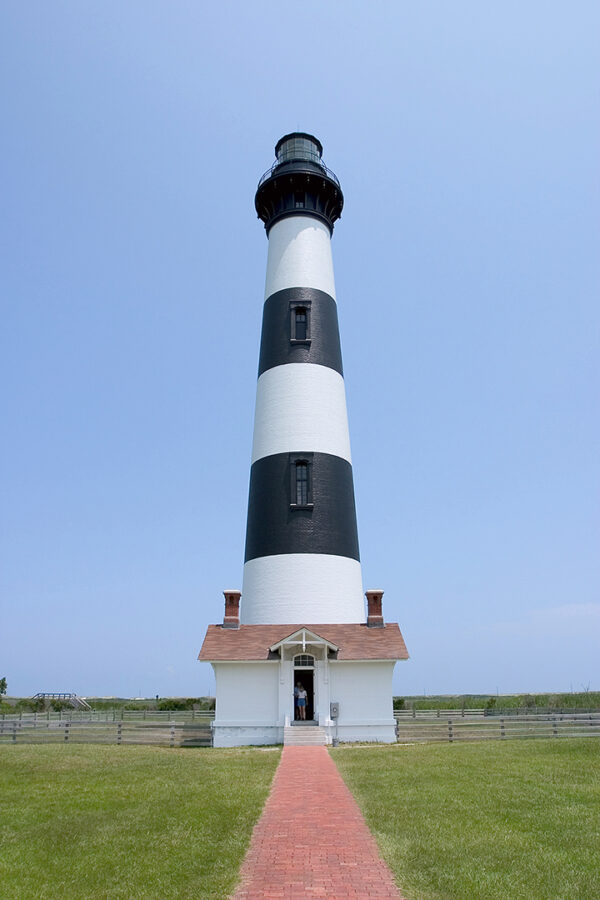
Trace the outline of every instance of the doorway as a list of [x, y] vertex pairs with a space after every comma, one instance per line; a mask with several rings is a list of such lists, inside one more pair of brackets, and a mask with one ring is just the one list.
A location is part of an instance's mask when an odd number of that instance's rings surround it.
[[[299, 682], [307, 692], [306, 709], [306, 721], [313, 721], [314, 717], [314, 669], [305, 667], [299, 668], [294, 667], [294, 688]], [[297, 723], [299, 721], [298, 710], [294, 703], [294, 718]]]

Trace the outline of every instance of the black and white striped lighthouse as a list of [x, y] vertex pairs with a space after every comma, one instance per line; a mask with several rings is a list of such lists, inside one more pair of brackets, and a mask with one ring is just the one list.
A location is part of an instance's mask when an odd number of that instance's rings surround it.
[[[275, 147], [276, 161], [259, 182], [254, 203], [264, 223], [269, 242], [248, 507], [243, 590], [225, 590], [225, 613], [221, 624], [209, 624], [198, 659], [212, 665], [215, 677], [216, 712], [212, 728], [214, 747], [255, 744], [348, 741], [396, 741], [392, 701], [392, 680], [395, 662], [409, 658], [398, 624], [383, 621], [382, 590], [366, 591], [367, 610], [365, 614], [358, 543], [353, 480], [331, 248], [332, 230], [343, 209], [343, 196], [338, 179], [322, 162], [322, 145], [313, 135], [295, 132], [282, 137]], [[294, 697], [297, 684], [304, 688], [305, 717]]]
[[255, 199], [257, 213], [264, 223], [269, 242], [250, 481], [241, 614], [242, 624], [361, 623], [366, 622], [358, 542], [352, 468], [331, 247], [332, 230], [343, 208], [343, 194], [337, 177], [322, 163], [322, 144], [312, 135], [297, 132], [285, 136], [276, 143], [276, 161], [260, 180]]

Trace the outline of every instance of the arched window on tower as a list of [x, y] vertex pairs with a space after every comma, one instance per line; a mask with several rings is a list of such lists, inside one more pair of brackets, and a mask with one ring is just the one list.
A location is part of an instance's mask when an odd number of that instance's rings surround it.
[[290, 460], [290, 474], [291, 478], [290, 489], [290, 507], [293, 509], [310, 509], [313, 507], [312, 496], [312, 458], [313, 454], [304, 454], [302, 455], [291, 455]]

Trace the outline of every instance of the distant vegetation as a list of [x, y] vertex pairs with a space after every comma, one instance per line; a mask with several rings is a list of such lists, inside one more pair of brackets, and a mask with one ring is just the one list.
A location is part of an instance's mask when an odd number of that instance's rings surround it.
[[215, 708], [215, 698], [203, 696], [204, 697], [169, 697], [154, 699], [100, 698], [86, 697], [87, 701], [93, 709], [112, 709], [145, 710], [211, 710]]
[[[395, 696], [393, 701], [395, 710], [489, 709], [495, 711], [505, 709], [600, 709], [600, 691], [583, 691], [572, 693], [514, 694], [506, 695], [473, 694], [463, 695]], [[87, 701], [94, 710], [124, 709], [129, 710], [215, 710], [215, 697], [173, 697], [136, 699], [126, 698], [96, 698], [87, 696]], [[16, 710], [29, 711], [57, 710], [70, 708], [70, 704], [63, 700], [46, 701], [12, 697], [14, 698], [0, 698], [0, 713], [10, 713]]]
[[[210, 697], [174, 697], [154, 699], [100, 698], [86, 697], [87, 701], [94, 710], [126, 709], [131, 710], [210, 710], [215, 708], [215, 699]], [[20, 698], [13, 698], [0, 703], [0, 713], [14, 713], [15, 711], [38, 712], [49, 710], [56, 711], [73, 708], [68, 701], [55, 699], [47, 701], [42, 699]]]
[[561, 709], [600, 709], [600, 691], [584, 691], [573, 693], [515, 694], [505, 695], [443, 695], [394, 697], [394, 709], [438, 710], [436, 709], [488, 709], [492, 710], [521, 708], [526, 709], [542, 708]]

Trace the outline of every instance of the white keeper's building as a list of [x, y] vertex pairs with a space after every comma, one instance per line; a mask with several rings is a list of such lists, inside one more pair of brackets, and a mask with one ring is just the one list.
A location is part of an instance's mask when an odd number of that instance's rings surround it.
[[[354, 497], [353, 478], [331, 248], [332, 229], [343, 208], [343, 197], [338, 178], [322, 163], [322, 145], [311, 135], [293, 132], [276, 143], [276, 161], [259, 182], [255, 200], [258, 216], [264, 221], [269, 243], [251, 468], [242, 592], [225, 590], [225, 614], [222, 624], [209, 626], [199, 658], [213, 664], [216, 682], [215, 746], [344, 741], [395, 741], [395, 726], [392, 705], [392, 675], [396, 661], [409, 658], [398, 624], [383, 622], [381, 590], [363, 592]], [[306, 690], [305, 720], [300, 721], [294, 685]]]

